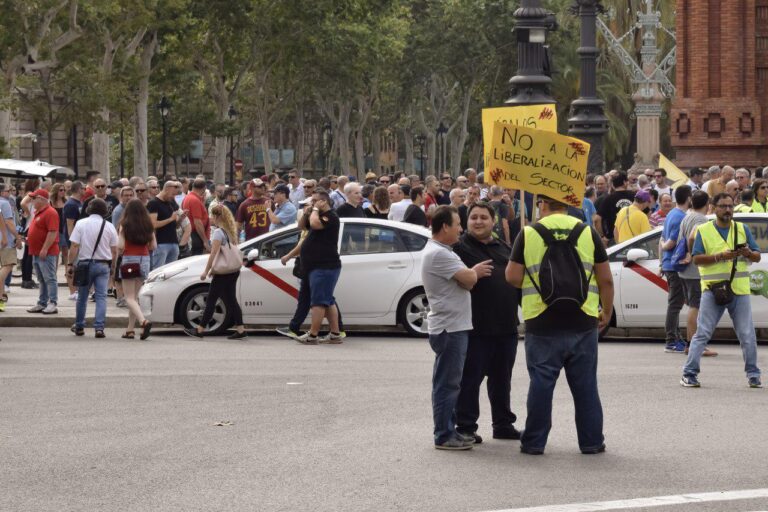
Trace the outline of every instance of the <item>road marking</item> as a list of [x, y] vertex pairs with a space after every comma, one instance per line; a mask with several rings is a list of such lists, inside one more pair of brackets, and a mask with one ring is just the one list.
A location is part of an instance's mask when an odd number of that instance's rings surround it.
[[701, 493], [687, 494], [609, 501], [573, 504], [551, 505], [490, 511], [486, 512], [588, 512], [630, 509], [649, 507], [671, 506], [694, 503], [746, 500], [760, 498], [768, 498], [768, 488], [757, 489]]
[[295, 386], [298, 385], [303, 385], [303, 383], [301, 382], [287, 382], [286, 386], [287, 385], [291, 385]]

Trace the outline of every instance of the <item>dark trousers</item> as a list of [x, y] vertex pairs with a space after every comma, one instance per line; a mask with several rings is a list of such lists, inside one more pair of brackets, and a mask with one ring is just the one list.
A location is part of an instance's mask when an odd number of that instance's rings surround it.
[[204, 327], [209, 324], [213, 316], [217, 300], [221, 298], [228, 311], [232, 311], [232, 321], [235, 326], [243, 325], [242, 311], [237, 299], [237, 281], [240, 275], [239, 270], [230, 274], [216, 275], [213, 276], [206, 301], [206, 305], [200, 325]]
[[671, 344], [679, 340], [686, 340], [682, 334], [679, 327], [679, 315], [684, 303], [685, 295], [682, 281], [677, 272], [669, 272], [665, 271], [664, 274], [667, 279], [669, 289], [668, 294], [668, 304], [665, 323], [666, 339], [666, 344]]
[[527, 403], [527, 412], [526, 425], [521, 440], [521, 447], [537, 450], [545, 448], [552, 423], [551, 417], [553, 394], [560, 371], [564, 368], [575, 406], [575, 418], [579, 447], [583, 450], [598, 448], [603, 444], [603, 413], [597, 385], [598, 334], [596, 328], [583, 332], [557, 332], [547, 335], [538, 335], [527, 332], [525, 338], [526, 357], [530, 381]]
[[[308, 315], [311, 309], [311, 292], [309, 278], [300, 279], [300, 284], [297, 301], [298, 301], [294, 315], [289, 324], [289, 328], [293, 331], [298, 333], [301, 327]], [[338, 314], [339, 330], [344, 331], [341, 312], [339, 305], [336, 303]]]
[[33, 262], [32, 257], [29, 253], [27, 244], [25, 244], [21, 265], [22, 277], [22, 281], [31, 281], [33, 278]]
[[483, 379], [487, 377], [486, 387], [491, 407], [491, 419], [494, 430], [512, 426], [517, 416], [511, 411], [510, 400], [512, 370], [516, 359], [518, 341], [516, 332], [502, 335], [480, 335], [470, 331], [467, 351], [456, 409], [457, 431], [464, 433], [472, 433], [477, 431], [478, 427], [477, 421], [480, 413], [479, 404], [479, 395]]
[[193, 231], [190, 238], [191, 246], [191, 255], [193, 256], [200, 255], [204, 254], [205, 250], [204, 244], [202, 238], [198, 235], [196, 231]]

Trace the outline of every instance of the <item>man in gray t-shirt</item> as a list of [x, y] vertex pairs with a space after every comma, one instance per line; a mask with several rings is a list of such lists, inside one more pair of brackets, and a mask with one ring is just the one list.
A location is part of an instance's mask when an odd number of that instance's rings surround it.
[[[696, 330], [698, 314], [701, 296], [701, 287], [699, 271], [697, 266], [691, 262], [683, 271], [678, 272], [682, 285], [688, 307], [687, 326], [686, 335], [689, 343]], [[697, 227], [707, 222], [707, 214], [709, 202], [709, 197], [707, 193], [702, 191], [694, 191], [691, 200], [691, 208], [681, 222], [678, 241], [681, 237], [688, 241], [688, 253], [686, 259], [691, 260], [691, 251]], [[715, 356], [719, 353], [707, 348], [704, 352], [704, 356]]]
[[422, 267], [422, 279], [430, 307], [428, 321], [429, 343], [436, 355], [433, 372], [432, 406], [433, 410], [435, 448], [449, 450], [465, 450], [473, 448], [474, 438], [465, 438], [456, 432], [454, 410], [458, 396], [468, 341], [468, 331], [472, 329], [471, 302], [470, 291], [479, 279], [490, 276], [492, 271], [491, 260], [484, 261], [468, 269], [450, 247], [458, 242], [461, 231], [459, 214], [455, 208], [443, 205], [435, 209], [432, 218], [432, 238], [423, 252]]

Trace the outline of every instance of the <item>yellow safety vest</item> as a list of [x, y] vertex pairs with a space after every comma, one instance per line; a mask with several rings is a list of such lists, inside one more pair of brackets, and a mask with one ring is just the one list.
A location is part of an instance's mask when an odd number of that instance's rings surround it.
[[[530, 320], [540, 315], [547, 309], [547, 305], [542, 299], [532, 282], [529, 273], [539, 285], [538, 274], [547, 247], [544, 241], [535, 229], [527, 225], [524, 229], [524, 257], [525, 265], [528, 271], [524, 275], [522, 287], [522, 308], [524, 320]], [[593, 271], [595, 247], [590, 228], [586, 228], [581, 234], [576, 247], [587, 275], [592, 274], [590, 279], [587, 299], [581, 308], [584, 313], [593, 317], [598, 317], [599, 295], [596, 278]], [[557, 239], [565, 239], [573, 228], [580, 223], [579, 219], [563, 214], [553, 214], [541, 219], [540, 223], [553, 232], [553, 236]]]
[[[734, 232], [738, 229], [738, 244], [746, 243], [747, 239], [744, 224], [739, 222], [732, 223], [728, 236], [728, 241], [724, 240], [715, 225], [715, 220], [698, 226], [698, 230], [707, 255], [714, 255], [729, 250], [734, 250]], [[729, 280], [733, 265], [733, 260], [725, 260], [708, 265], [698, 265], [701, 280], [702, 290], [708, 289], [712, 283]], [[742, 257], [737, 258], [736, 272], [731, 286], [735, 295], [750, 295], [750, 279], [746, 261]]]
[[768, 203], [764, 206], [755, 198], [752, 203], [750, 212], [754, 213], [768, 213]]
[[749, 213], [753, 211], [751, 206], [744, 204], [739, 204], [734, 207], [734, 212], [739, 213]]

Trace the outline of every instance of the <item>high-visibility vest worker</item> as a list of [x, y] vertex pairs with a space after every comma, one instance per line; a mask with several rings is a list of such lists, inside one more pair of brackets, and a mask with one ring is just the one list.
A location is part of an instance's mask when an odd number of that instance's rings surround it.
[[[547, 309], [547, 305], [541, 297], [528, 274], [532, 275], [538, 286], [538, 275], [547, 247], [544, 241], [532, 226], [526, 226], [523, 233], [524, 239], [524, 257], [526, 266], [528, 270], [524, 275], [522, 287], [522, 309], [524, 321], [530, 320], [540, 315]], [[591, 273], [587, 299], [581, 308], [584, 313], [593, 317], [598, 317], [599, 295], [596, 278], [593, 271], [595, 248], [591, 228], [586, 228], [579, 237], [576, 248], [588, 277]], [[565, 239], [576, 225], [581, 222], [577, 219], [565, 214], [555, 213], [542, 218], [539, 222], [552, 232], [553, 236], [557, 239]], [[562, 269], [566, 271], [572, 271], [576, 269]]]
[[755, 198], [752, 203], [750, 212], [755, 213], [768, 213], [768, 202], [764, 205], [762, 204]]
[[[715, 225], [715, 220], [698, 226], [698, 232], [707, 255], [717, 254], [730, 250], [735, 250], [734, 238], [738, 231], [738, 244], [748, 242], [744, 224], [739, 222], [732, 222], [728, 234], [728, 241], [724, 240]], [[709, 289], [710, 285], [716, 282], [730, 279], [733, 266], [733, 260], [722, 260], [709, 265], [699, 265], [698, 267], [701, 278], [702, 291]], [[735, 295], [750, 295], [749, 273], [744, 258], [737, 258], [736, 271], [731, 287]]]

